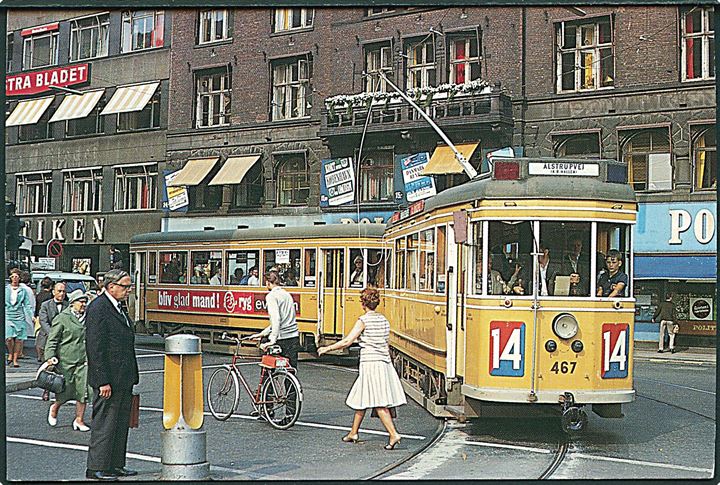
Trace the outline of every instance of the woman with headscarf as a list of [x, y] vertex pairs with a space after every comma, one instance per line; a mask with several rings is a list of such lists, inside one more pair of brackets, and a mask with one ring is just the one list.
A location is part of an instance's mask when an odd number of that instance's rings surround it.
[[348, 335], [340, 341], [328, 346], [318, 348], [318, 355], [323, 355], [329, 351], [347, 348], [358, 338], [361, 345], [359, 374], [346, 399], [346, 404], [355, 411], [352, 427], [349, 433], [342, 438], [343, 442], [358, 442], [360, 426], [368, 408], [375, 408], [378, 416], [389, 435], [389, 441], [384, 448], [392, 451], [402, 438], [394, 426], [390, 409], [406, 403], [406, 397], [399, 378], [391, 362], [389, 351], [389, 335], [390, 325], [386, 317], [375, 311], [380, 302], [380, 295], [376, 288], [367, 288], [362, 291], [360, 298], [365, 314], [360, 317]]
[[51, 329], [45, 349], [45, 356], [50, 364], [56, 365], [65, 378], [65, 390], [61, 393], [56, 394], [56, 401], [49, 407], [48, 422], [51, 426], [56, 426], [58, 413], [60, 406], [70, 400], [76, 400], [76, 417], [72, 424], [74, 430], [86, 432], [90, 429], [84, 422], [84, 414], [90, 393], [87, 376], [87, 359], [85, 339], [85, 308], [89, 297], [81, 290], [75, 290], [69, 296], [70, 305], [53, 320]]
[[10, 282], [5, 289], [5, 338], [8, 351], [8, 365], [12, 364], [15, 367], [19, 367], [18, 360], [22, 351], [24, 342], [27, 338], [27, 322], [32, 320], [34, 308], [27, 291], [22, 287], [20, 282], [21, 276], [21, 271], [15, 267], [10, 273]]

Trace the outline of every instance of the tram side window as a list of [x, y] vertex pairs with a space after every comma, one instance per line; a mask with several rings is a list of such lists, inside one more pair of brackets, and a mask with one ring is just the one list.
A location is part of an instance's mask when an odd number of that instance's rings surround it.
[[406, 281], [405, 277], [406, 273], [405, 267], [406, 249], [406, 239], [403, 237], [396, 239], [395, 248], [395, 288], [400, 289], [406, 289]]
[[530, 221], [490, 221], [488, 231], [489, 256], [484, 277], [488, 277], [488, 294], [525, 295], [532, 295], [532, 255], [533, 235]]
[[147, 267], [148, 275], [148, 283], [153, 284], [157, 283], [157, 253], [154, 251], [150, 251], [148, 254], [148, 269]]
[[582, 297], [590, 296], [591, 283], [590, 270], [591, 266], [590, 243], [591, 223], [563, 222], [544, 222], [540, 222], [540, 252], [544, 254], [539, 257], [539, 271], [540, 277], [538, 281], [540, 295]]
[[278, 271], [283, 286], [299, 286], [298, 279], [300, 272], [300, 249], [281, 249], [277, 250], [265, 250], [263, 253], [264, 258], [265, 272], [272, 270]]
[[385, 252], [379, 249], [368, 249], [367, 252], [368, 257], [367, 268], [368, 275], [367, 282], [367, 286], [372, 286], [378, 288], [384, 288], [386, 283], [386, 276], [387, 260], [390, 256], [390, 252], [386, 250]]
[[181, 284], [185, 284], [187, 281], [187, 272], [188, 268], [187, 263], [187, 252], [159, 252], [160, 266], [160, 283]]
[[303, 276], [303, 287], [316, 287], [316, 249], [305, 249], [304, 269]]
[[446, 275], [446, 226], [439, 226], [437, 229], [437, 255], [436, 259], [437, 265], [437, 279], [436, 292], [441, 293], [445, 293]]
[[471, 248], [472, 250], [472, 275], [471, 279], [474, 283], [472, 286], [473, 293], [478, 295], [482, 294], [483, 269], [482, 268], [482, 254], [483, 250], [482, 239], [482, 223], [479, 222], [472, 225], [472, 230], [473, 236]]
[[354, 288], [364, 288], [364, 280], [366, 271], [365, 268], [365, 258], [363, 257], [363, 253], [362, 249], [352, 248], [350, 250], [350, 258], [349, 287]]
[[407, 273], [406, 278], [407, 288], [413, 291], [417, 291], [418, 287], [418, 257], [419, 235], [416, 233], [407, 237]]
[[230, 285], [248, 285], [248, 281], [252, 268], [259, 267], [259, 251], [227, 251], [226, 262], [227, 271], [226, 278]]
[[420, 259], [419, 272], [419, 286], [421, 291], [433, 291], [434, 287], [435, 273], [435, 263], [434, 228], [420, 231], [419, 238], [419, 255]]
[[222, 251], [192, 251], [191, 256], [192, 268], [193, 272], [190, 278], [190, 285], [208, 284], [217, 285], [222, 285], [222, 271], [221, 269]]
[[630, 283], [632, 276], [632, 269], [629, 264], [630, 258], [630, 233], [629, 226], [625, 224], [598, 223], [597, 232], [597, 263], [596, 296], [603, 297], [618, 298], [631, 296], [630, 289]]

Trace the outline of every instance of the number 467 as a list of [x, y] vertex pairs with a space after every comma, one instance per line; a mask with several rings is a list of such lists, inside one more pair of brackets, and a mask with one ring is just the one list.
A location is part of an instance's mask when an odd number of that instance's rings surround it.
[[575, 368], [577, 363], [572, 361], [571, 362], [564, 361], [560, 362], [555, 362], [550, 370], [556, 374], [560, 373], [565, 374], [570, 373], [570, 374], [574, 373]]

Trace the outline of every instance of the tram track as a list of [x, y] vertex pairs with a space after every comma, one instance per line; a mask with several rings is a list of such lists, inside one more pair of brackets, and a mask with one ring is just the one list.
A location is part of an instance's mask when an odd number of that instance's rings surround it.
[[554, 453], [555, 456], [549, 466], [542, 472], [538, 478], [540, 480], [545, 480], [549, 479], [552, 475], [559, 467], [565, 458], [567, 454], [569, 447], [569, 443], [566, 439], [559, 442], [558, 446]]
[[645, 399], [658, 403], [663, 404], [676, 409], [682, 410], [687, 412], [709, 420], [716, 423], [716, 418], [704, 414], [681, 406], [676, 404], [670, 403], [669, 402], [653, 398], [643, 394], [637, 393], [636, 392], [636, 396]]

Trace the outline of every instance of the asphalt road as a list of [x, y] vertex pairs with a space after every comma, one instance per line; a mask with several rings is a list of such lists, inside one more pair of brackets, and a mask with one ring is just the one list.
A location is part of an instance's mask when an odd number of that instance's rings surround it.
[[[287, 431], [279, 431], [249, 416], [250, 405], [242, 401], [234, 416], [225, 422], [218, 422], [207, 413], [204, 423], [212, 478], [249, 480], [328, 479], [362, 479], [382, 474], [383, 479], [538, 479], [554, 463], [553, 479], [593, 479], [666, 478], [679, 479], [710, 478], [714, 465], [716, 374], [715, 366], [689, 366], [675, 363], [635, 362], [636, 401], [624, 407], [624, 419], [603, 419], [590, 412], [587, 432], [568, 441], [554, 419], [479, 419], [463, 424], [433, 418], [411, 401], [399, 410], [398, 427], [404, 437], [398, 450], [382, 450], [387, 438], [378, 419], [366, 417], [360, 444], [347, 444], [339, 441], [349, 428], [352, 413], [343, 402], [356, 376], [356, 361], [348, 360], [301, 361], [300, 374], [305, 396], [300, 422]], [[58, 428], [48, 427], [46, 420], [48, 404], [40, 400], [40, 390], [34, 389], [7, 394], [8, 477], [14, 481], [83, 480], [89, 434], [72, 431], [73, 406], [69, 403], [61, 409]], [[141, 428], [130, 431], [128, 467], [141, 471], [138, 480], [160, 479], [161, 458], [163, 354], [157, 350], [138, 350], [142, 375], [138, 389], [142, 396]], [[206, 354], [203, 358], [205, 383], [216, 366], [229, 359], [225, 356]], [[255, 367], [246, 366], [248, 376], [256, 376]]]

